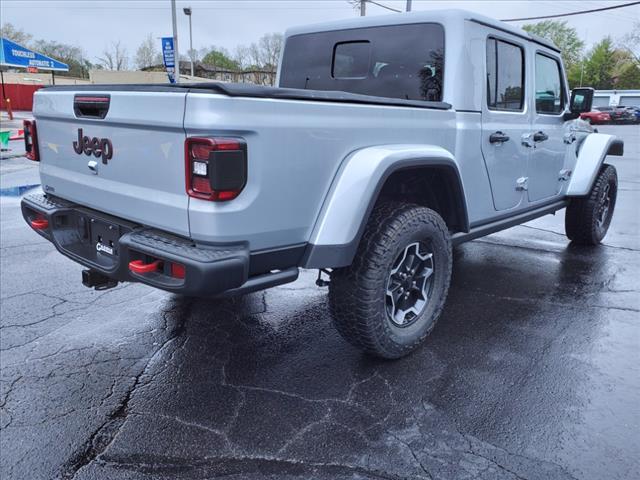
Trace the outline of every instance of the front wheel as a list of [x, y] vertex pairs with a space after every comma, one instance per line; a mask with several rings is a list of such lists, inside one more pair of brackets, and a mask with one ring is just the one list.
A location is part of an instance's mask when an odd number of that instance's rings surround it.
[[601, 169], [588, 196], [571, 199], [570, 203], [566, 210], [565, 217], [565, 229], [567, 237], [575, 244], [584, 245], [596, 245], [600, 243], [607, 233], [613, 214], [617, 197], [617, 190], [618, 186], [616, 169], [613, 165], [604, 164]]
[[381, 204], [375, 208], [367, 225], [354, 260], [351, 266], [333, 270], [329, 290], [330, 308], [335, 327], [348, 342], [373, 355], [385, 358], [398, 358], [406, 355], [418, 347], [433, 329], [444, 305], [450, 283], [452, 264], [452, 253], [450, 237], [446, 224], [436, 212], [427, 208], [412, 204], [391, 202]]

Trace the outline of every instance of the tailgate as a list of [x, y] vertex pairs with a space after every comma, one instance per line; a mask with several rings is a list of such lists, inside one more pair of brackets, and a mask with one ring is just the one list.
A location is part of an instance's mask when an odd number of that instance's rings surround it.
[[184, 147], [185, 135], [183, 124], [186, 92], [148, 91], [70, 91], [48, 91], [44, 89], [35, 94], [34, 115], [36, 119], [40, 159], [40, 174], [44, 191], [85, 206], [145, 225], [188, 236], [188, 197], [185, 192], [184, 168]]

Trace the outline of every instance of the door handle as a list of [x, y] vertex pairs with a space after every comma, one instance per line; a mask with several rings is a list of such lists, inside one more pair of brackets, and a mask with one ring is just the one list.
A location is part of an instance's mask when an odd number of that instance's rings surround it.
[[498, 131], [490, 135], [489, 140], [490, 143], [503, 143], [507, 141], [509, 141], [509, 136], [500, 131]]
[[533, 134], [533, 141], [536, 142], [542, 142], [548, 140], [548, 135], [541, 131], [539, 131]]

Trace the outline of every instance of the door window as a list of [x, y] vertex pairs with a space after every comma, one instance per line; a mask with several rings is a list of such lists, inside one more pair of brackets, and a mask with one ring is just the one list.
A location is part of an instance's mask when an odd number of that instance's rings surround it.
[[493, 110], [522, 111], [524, 106], [524, 52], [522, 48], [514, 44], [492, 38], [488, 38], [486, 53], [487, 61], [487, 100], [488, 108]]
[[548, 56], [538, 53], [536, 56], [535, 64], [536, 112], [546, 114], [560, 114], [564, 109], [564, 100], [561, 70], [558, 61]]

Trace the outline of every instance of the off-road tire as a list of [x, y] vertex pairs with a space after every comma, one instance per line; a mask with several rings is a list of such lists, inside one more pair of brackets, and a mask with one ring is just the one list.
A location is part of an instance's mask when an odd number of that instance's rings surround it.
[[[565, 217], [565, 229], [567, 237], [576, 245], [598, 245], [604, 238], [608, 230], [614, 210], [616, 201], [618, 184], [616, 168], [612, 165], [604, 164], [601, 169], [588, 196], [572, 198], [566, 210]], [[599, 220], [605, 194], [608, 188], [610, 195], [610, 200], [607, 217], [603, 223]]]
[[[333, 270], [329, 287], [330, 310], [336, 330], [351, 344], [374, 356], [391, 359], [399, 358], [408, 354], [418, 347], [433, 329], [445, 303], [450, 282], [452, 265], [452, 250], [449, 232], [445, 222], [435, 211], [418, 205], [398, 202], [381, 203], [373, 210], [351, 266]], [[420, 314], [415, 317], [414, 322], [407, 326], [398, 326], [388, 317], [386, 305], [386, 292], [389, 275], [397, 258], [407, 246], [416, 241], [429, 243], [433, 257], [433, 275], [428, 302]]]

